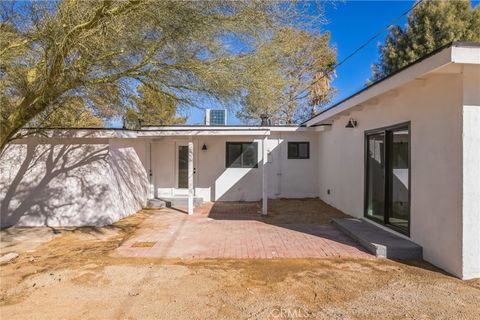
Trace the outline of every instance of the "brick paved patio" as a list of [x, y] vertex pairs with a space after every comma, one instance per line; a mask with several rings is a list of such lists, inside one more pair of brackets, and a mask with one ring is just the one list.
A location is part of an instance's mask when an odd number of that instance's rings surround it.
[[220, 210], [214, 210], [211, 204], [204, 205], [197, 209], [193, 216], [189, 216], [184, 213], [185, 208], [165, 209], [157, 211], [143, 223], [137, 235], [127, 241], [116, 251], [116, 255], [134, 257], [196, 258], [200, 259], [209, 258], [318, 258], [334, 256], [341, 257], [358, 257], [367, 258], [372, 256], [364, 251], [360, 246], [329, 224], [305, 223], [276, 223], [275, 217], [261, 217], [257, 212], [256, 205], [238, 203], [225, 206], [220, 206]]

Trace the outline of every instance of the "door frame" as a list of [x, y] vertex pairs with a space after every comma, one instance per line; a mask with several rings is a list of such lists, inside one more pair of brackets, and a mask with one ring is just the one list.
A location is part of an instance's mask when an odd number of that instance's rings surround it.
[[[364, 217], [375, 222], [385, 226], [393, 230], [403, 234], [409, 237], [411, 228], [411, 178], [412, 174], [411, 157], [411, 139], [412, 135], [411, 128], [411, 121], [405, 122], [379, 128], [364, 131]], [[408, 175], [408, 226], [406, 229], [393, 225], [389, 223], [389, 214], [391, 210], [390, 179], [389, 168], [390, 170], [390, 153], [388, 140], [390, 132], [406, 127], [408, 131], [408, 166], [409, 170]], [[384, 133], [385, 141], [383, 149], [385, 161], [384, 174], [385, 179], [384, 202], [385, 207], [384, 210], [384, 221], [368, 216], [368, 146], [368, 136], [379, 133]]]

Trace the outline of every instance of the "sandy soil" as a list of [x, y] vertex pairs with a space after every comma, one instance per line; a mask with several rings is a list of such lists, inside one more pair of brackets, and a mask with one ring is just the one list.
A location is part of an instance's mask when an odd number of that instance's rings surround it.
[[312, 260], [304, 259], [257, 260], [175, 260], [118, 258], [111, 255], [112, 251], [140, 228], [149, 228], [143, 222], [152, 212], [144, 211], [105, 228], [83, 228], [61, 231], [60, 235], [30, 252], [24, 252], [12, 263], [1, 266], [0, 301], [0, 319], [238, 319], [477, 319], [480, 312], [480, 280], [462, 281], [444, 274], [425, 263], [405, 264], [387, 260], [370, 260], [333, 258]]

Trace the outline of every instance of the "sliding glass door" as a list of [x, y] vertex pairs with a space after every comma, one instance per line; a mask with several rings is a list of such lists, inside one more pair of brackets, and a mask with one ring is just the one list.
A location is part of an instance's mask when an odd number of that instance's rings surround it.
[[384, 223], [385, 213], [385, 133], [381, 132], [382, 133], [375, 133], [367, 136], [367, 205], [366, 216], [382, 223]]
[[410, 226], [410, 129], [409, 124], [404, 124], [385, 128], [367, 132], [365, 139], [366, 157], [365, 161], [366, 169], [365, 194], [365, 216], [375, 221], [386, 225], [398, 231], [408, 234]]

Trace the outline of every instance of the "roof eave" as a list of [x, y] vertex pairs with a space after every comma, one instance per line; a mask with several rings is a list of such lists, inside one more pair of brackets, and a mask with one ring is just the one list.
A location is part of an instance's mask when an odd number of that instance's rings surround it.
[[480, 64], [480, 43], [470, 42], [454, 42], [446, 45], [423, 57], [383, 79], [368, 86], [339, 102], [301, 124], [310, 127], [317, 124], [324, 123], [336, 115], [365, 101], [388, 91], [405, 83], [444, 66], [451, 63], [460, 64]]
[[319, 114], [315, 117], [305, 122], [306, 126], [309, 127], [327, 121], [338, 114], [377, 96], [402, 85], [406, 83], [453, 62], [453, 46], [449, 46], [437, 53], [404, 69], [385, 79], [375, 83], [347, 98]]

